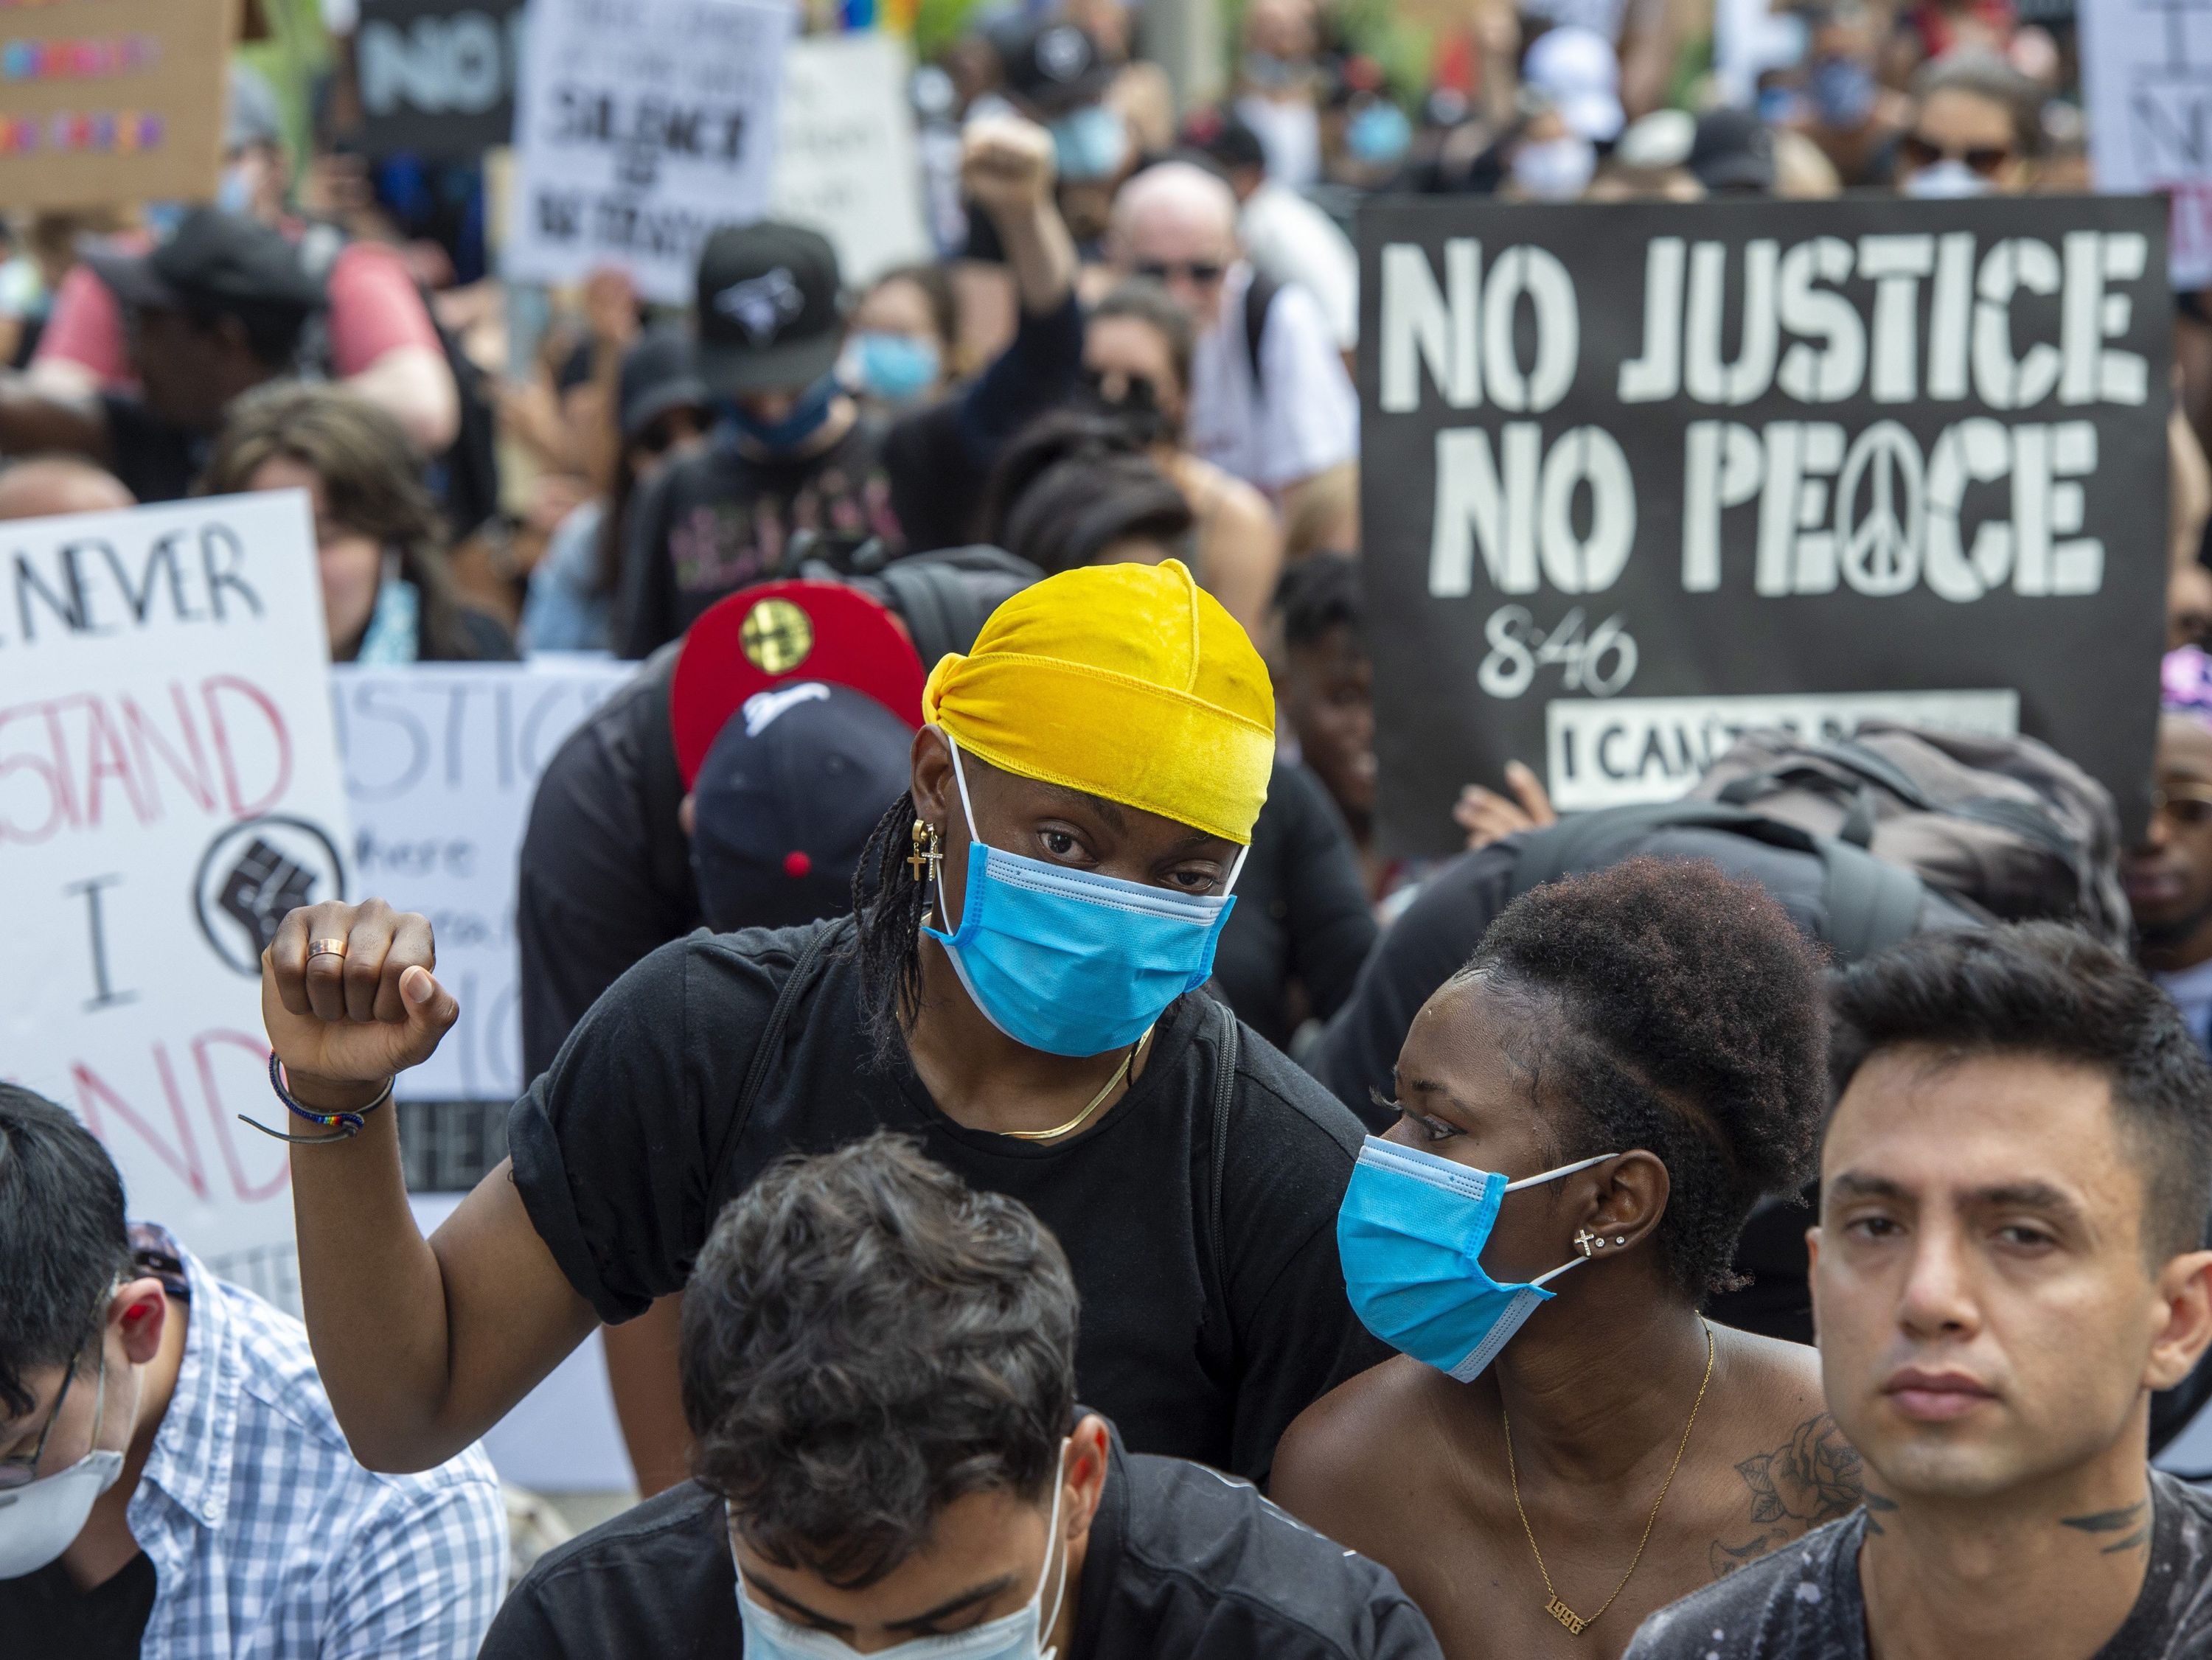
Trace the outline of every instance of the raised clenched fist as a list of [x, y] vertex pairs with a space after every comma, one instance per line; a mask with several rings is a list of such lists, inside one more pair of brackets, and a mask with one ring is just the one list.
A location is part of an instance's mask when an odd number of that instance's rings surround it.
[[420, 914], [398, 912], [380, 900], [354, 904], [331, 902], [294, 910], [285, 918], [263, 958], [262, 1005], [267, 1035], [298, 1099], [309, 1106], [337, 1111], [373, 1098], [392, 1075], [426, 1060], [458, 1016], [458, 1003], [434, 978], [434, 945], [430, 922]]

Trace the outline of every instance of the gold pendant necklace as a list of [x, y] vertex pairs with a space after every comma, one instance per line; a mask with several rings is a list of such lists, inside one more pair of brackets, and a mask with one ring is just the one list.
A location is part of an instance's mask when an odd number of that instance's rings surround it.
[[1583, 1617], [1569, 1607], [1553, 1588], [1521, 1499], [1510, 1436], [1510, 1415], [1505, 1413], [1501, 1393], [1501, 1413], [1504, 1422], [1512, 1494], [1520, 1522], [1533, 1553], [1549, 1599], [1544, 1611], [1576, 1636], [1603, 1617], [1635, 1573], [1659, 1512], [1686, 1450], [1710, 1381], [1715, 1354], [1715, 1342], [1711, 1326], [1701, 1318], [1708, 1342], [1708, 1358], [1698, 1395], [1674, 1458], [1629, 1566], [1613, 1592], [1592, 1615]]
[[1071, 1119], [1058, 1127], [1040, 1130], [1009, 1130], [997, 1132], [1012, 1138], [1039, 1142], [1053, 1140], [1073, 1132], [1085, 1124], [1117, 1087], [1128, 1077], [1134, 1063], [1149, 1041], [1152, 1028], [1148, 1027], [1124, 1057], [1119, 1066], [1086, 1106]]

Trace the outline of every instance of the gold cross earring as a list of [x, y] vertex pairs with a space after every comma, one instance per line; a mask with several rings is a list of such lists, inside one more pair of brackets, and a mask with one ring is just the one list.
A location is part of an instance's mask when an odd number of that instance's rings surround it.
[[1585, 1227], [1579, 1230], [1573, 1241], [1583, 1258], [1589, 1259], [1593, 1257], [1595, 1250], [1603, 1246], [1606, 1241], [1601, 1237], [1594, 1234]]
[[938, 832], [923, 819], [917, 817], [913, 825], [911, 834], [912, 850], [907, 860], [915, 881], [922, 881], [926, 865], [929, 881], [937, 880], [941, 857], [941, 839]]

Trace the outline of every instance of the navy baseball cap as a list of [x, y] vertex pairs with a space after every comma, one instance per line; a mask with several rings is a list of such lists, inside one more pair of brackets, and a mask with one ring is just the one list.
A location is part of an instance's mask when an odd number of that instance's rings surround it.
[[913, 728], [873, 697], [833, 681], [792, 680], [750, 695], [711, 744], [693, 783], [692, 863], [702, 913], [714, 930], [794, 926], [842, 914], [850, 908], [852, 881], [868, 837], [889, 807], [908, 788]]

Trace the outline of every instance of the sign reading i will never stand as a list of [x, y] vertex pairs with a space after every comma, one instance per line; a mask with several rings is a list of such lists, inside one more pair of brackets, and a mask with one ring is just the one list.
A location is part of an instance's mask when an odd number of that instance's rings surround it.
[[1536, 763], [1563, 810], [1674, 797], [1747, 725], [1784, 724], [1813, 737], [1845, 733], [1868, 716], [2040, 737], [2100, 779], [2138, 829], [2146, 809], [2165, 592], [2168, 317], [2164, 204], [2144, 197], [1923, 203], [1873, 197], [1814, 203], [1577, 205], [1376, 203], [1361, 213], [1364, 548], [1375, 641], [1382, 829], [1394, 851], [1440, 855], [1459, 842], [1449, 810], [1464, 782], [1497, 785], [1506, 760]]
[[288, 1150], [236, 1121], [240, 1112], [289, 1130], [267, 1080], [258, 957], [289, 909], [348, 894], [346, 803], [333, 739], [325, 627], [307, 496], [289, 491], [0, 524], [0, 856], [13, 948], [0, 954], [0, 1074], [75, 1110], [108, 1147], [121, 1172], [133, 1217], [163, 1223], [222, 1274], [295, 1304]]

